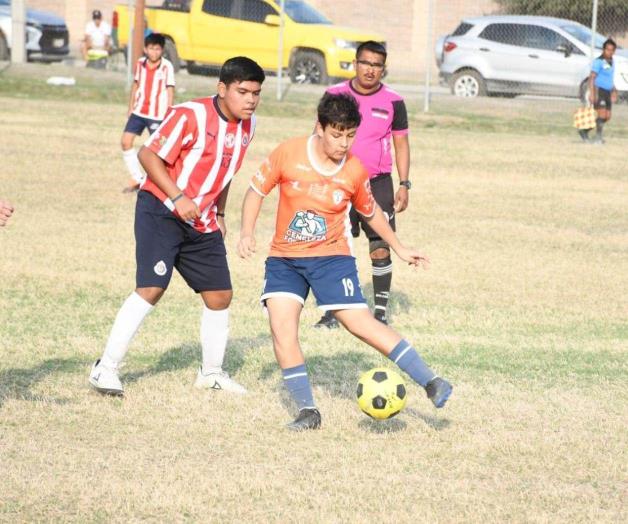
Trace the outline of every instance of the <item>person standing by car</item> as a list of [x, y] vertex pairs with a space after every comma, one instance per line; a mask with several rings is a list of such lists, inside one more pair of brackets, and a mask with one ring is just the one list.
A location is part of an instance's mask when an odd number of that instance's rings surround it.
[[[409, 180], [410, 157], [407, 110], [403, 98], [381, 81], [384, 75], [387, 52], [381, 42], [367, 41], [358, 46], [354, 63], [356, 74], [354, 78], [328, 88], [328, 94], [349, 94], [357, 100], [362, 120], [350, 152], [358, 157], [369, 172], [370, 183], [374, 198], [383, 211], [391, 228], [395, 232], [395, 214], [403, 212], [408, 206], [411, 184]], [[361, 227], [369, 241], [375, 309], [374, 317], [385, 325], [388, 321], [387, 309], [392, 279], [392, 261], [389, 245], [352, 209], [350, 214], [352, 235], [357, 238]], [[338, 324], [331, 311], [326, 311], [315, 327], [336, 328]], [[392, 176], [393, 164], [392, 149], [395, 153], [395, 162], [400, 181], [398, 189], [394, 191]]]
[[94, 50], [106, 52], [108, 54], [111, 50], [111, 27], [107, 22], [102, 20], [102, 14], [100, 10], [94, 10], [92, 13], [92, 21], [88, 22], [85, 29], [85, 35], [82, 48], [83, 54], [83, 58], [87, 61], [89, 58], [89, 51]]
[[602, 54], [593, 61], [589, 82], [590, 95], [590, 101], [597, 111], [596, 128], [596, 136], [593, 142], [604, 144], [603, 133], [603, 127], [611, 118], [611, 114], [612, 104], [617, 102], [617, 91], [614, 85], [614, 79], [615, 67], [613, 56], [618, 45], [610, 38], [604, 42]]

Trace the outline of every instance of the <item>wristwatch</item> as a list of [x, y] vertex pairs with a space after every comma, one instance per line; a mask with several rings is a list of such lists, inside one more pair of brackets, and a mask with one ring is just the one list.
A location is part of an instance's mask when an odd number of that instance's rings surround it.
[[404, 180], [399, 182], [399, 185], [402, 186], [406, 187], [409, 191], [411, 189], [412, 185], [412, 183], [408, 180]]

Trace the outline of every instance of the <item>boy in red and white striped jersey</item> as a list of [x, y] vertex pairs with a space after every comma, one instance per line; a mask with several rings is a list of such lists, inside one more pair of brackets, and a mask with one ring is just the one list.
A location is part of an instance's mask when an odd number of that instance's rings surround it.
[[258, 104], [265, 74], [257, 63], [245, 56], [228, 59], [221, 69], [217, 96], [198, 99], [172, 107], [161, 124], [139, 152], [139, 159], [148, 176], [138, 194], [135, 219], [136, 255], [136, 289], [127, 299], [117, 315], [103, 355], [92, 367], [89, 382], [98, 392], [122, 396], [123, 388], [117, 373], [131, 340], [147, 315], [165, 292], [175, 268], [194, 291], [200, 294], [204, 304], [201, 321], [202, 364], [198, 371], [195, 386], [245, 393], [245, 389], [231, 378], [222, 369], [228, 334], [229, 305], [233, 294], [223, 238], [226, 232], [224, 217], [230, 182], [240, 167], [255, 130], [254, 111]]
[[173, 104], [175, 83], [173, 66], [163, 55], [165, 44], [164, 35], [153, 33], [146, 36], [144, 43], [144, 56], [139, 59], [135, 67], [134, 82], [129, 100], [128, 119], [121, 140], [123, 157], [131, 178], [125, 191], [132, 191], [139, 188], [145, 177], [137, 158], [137, 154], [133, 146], [135, 137], [141, 135], [146, 128], [151, 134], [159, 125], [163, 119], [167, 110]]

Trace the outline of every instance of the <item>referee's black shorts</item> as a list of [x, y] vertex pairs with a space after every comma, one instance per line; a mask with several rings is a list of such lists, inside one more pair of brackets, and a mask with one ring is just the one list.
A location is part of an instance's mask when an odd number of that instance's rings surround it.
[[201, 233], [177, 218], [161, 201], [148, 191], [139, 191], [137, 200], [135, 219], [136, 257], [137, 268], [136, 277], [137, 288], [148, 287], [167, 288], [172, 276], [173, 268], [177, 269], [190, 288], [197, 292], [216, 290], [228, 290], [232, 289], [225, 248], [221, 232]]
[[609, 111], [612, 109], [611, 91], [601, 88], [596, 88], [597, 90], [596, 102], [594, 105], [594, 109], [605, 109]]
[[[390, 173], [384, 173], [370, 179], [371, 188], [374, 199], [387, 217], [392, 230], [396, 231], [394, 208], [394, 190], [392, 178]], [[351, 208], [350, 213], [350, 217], [353, 236], [358, 238], [360, 227], [370, 241], [381, 239], [370, 227], [361, 215]]]

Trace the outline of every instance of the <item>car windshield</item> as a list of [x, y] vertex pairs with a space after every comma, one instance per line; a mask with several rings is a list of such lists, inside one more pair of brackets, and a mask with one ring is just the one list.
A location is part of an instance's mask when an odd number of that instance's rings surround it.
[[294, 21], [298, 23], [311, 24], [332, 24], [329, 20], [314, 8], [305, 2], [297, 0], [285, 0], [285, 13]]
[[[563, 30], [581, 42], [588, 46], [592, 45], [591, 44], [591, 39], [592, 33], [590, 29], [586, 27], [581, 25], [567, 25], [561, 26], [562, 31]], [[595, 48], [602, 49], [604, 41], [607, 39], [598, 33], [595, 33]]]
[[0, 0], [0, 6], [9, 6], [10, 4], [10, 0]]

